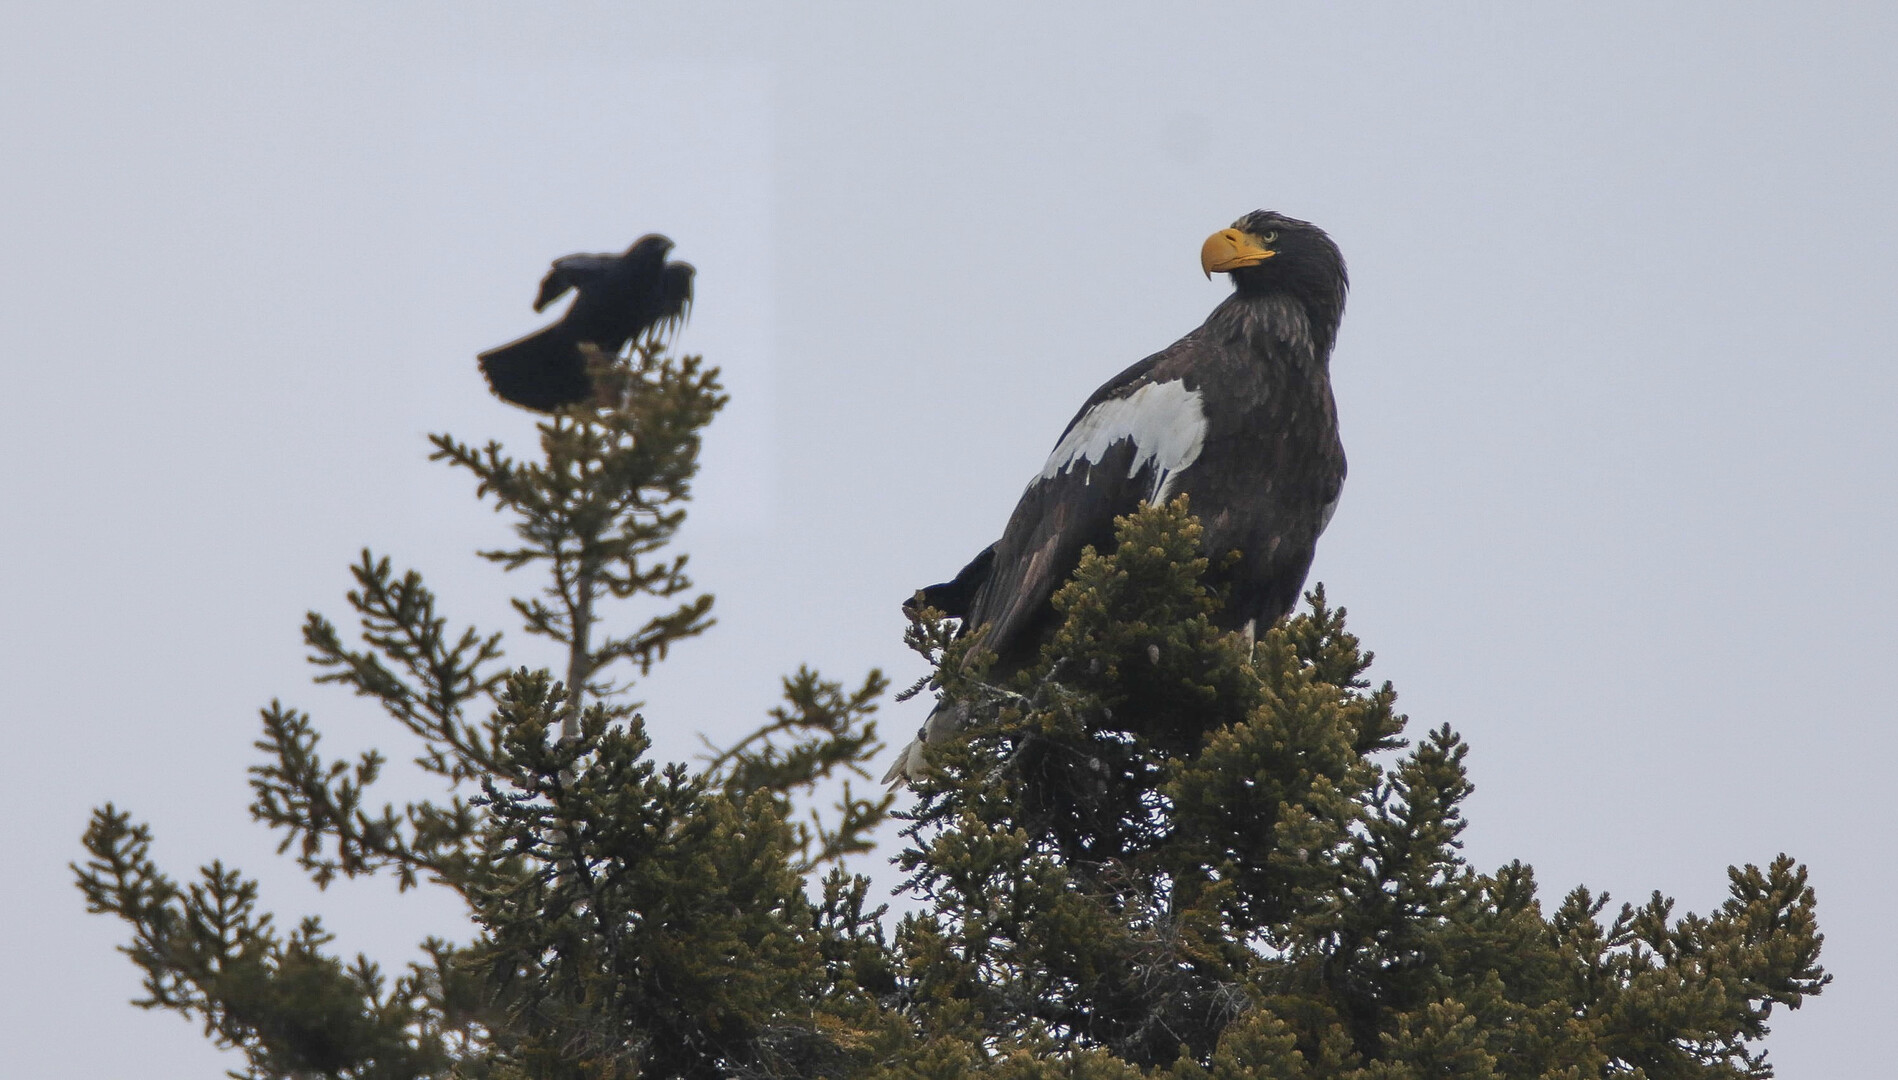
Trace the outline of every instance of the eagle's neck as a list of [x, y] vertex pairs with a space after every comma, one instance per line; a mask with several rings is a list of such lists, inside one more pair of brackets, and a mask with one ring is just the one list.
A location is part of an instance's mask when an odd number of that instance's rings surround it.
[[1289, 291], [1254, 292], [1236, 291], [1211, 313], [1204, 328], [1212, 335], [1251, 352], [1326, 370], [1341, 311], [1314, 312], [1312, 303]]

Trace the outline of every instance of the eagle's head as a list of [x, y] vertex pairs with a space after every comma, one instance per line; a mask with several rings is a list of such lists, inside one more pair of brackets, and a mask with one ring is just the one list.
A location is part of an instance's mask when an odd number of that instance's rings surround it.
[[1341, 251], [1325, 232], [1313, 224], [1272, 211], [1258, 209], [1205, 239], [1201, 254], [1202, 268], [1209, 278], [1212, 272], [1230, 273], [1237, 292], [1247, 295], [1289, 291], [1305, 301], [1322, 322], [1334, 322], [1342, 311], [1348, 279]]

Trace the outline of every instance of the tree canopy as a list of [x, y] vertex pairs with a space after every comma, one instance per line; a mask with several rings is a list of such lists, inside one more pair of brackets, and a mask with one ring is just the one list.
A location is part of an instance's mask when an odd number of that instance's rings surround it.
[[[422, 577], [366, 550], [352, 568], [348, 628], [313, 612], [302, 627], [316, 681], [343, 685], [381, 706], [442, 795], [401, 805], [377, 801], [385, 756], [327, 757], [312, 716], [276, 701], [262, 709], [251, 813], [318, 884], [375, 873], [459, 896], [470, 920], [428, 940], [400, 973], [337, 954], [320, 918], [278, 919], [251, 878], [218, 862], [183, 880], [155, 865], [149, 827], [111, 804], [95, 811], [75, 874], [89, 908], [124, 919], [145, 990], [138, 1004], [193, 1017], [256, 1078], [1069, 1077], [1103, 1078], [1754, 1077], [1772, 1074], [1760, 1045], [1775, 1006], [1796, 1007], [1825, 986], [1812, 887], [1791, 857], [1730, 869], [1730, 899], [1708, 915], [1678, 914], [1661, 894], [1632, 906], [1578, 887], [1545, 909], [1531, 867], [1519, 861], [1482, 873], [1461, 857], [1468, 747], [1447, 724], [1410, 738], [1392, 687], [1366, 678], [1372, 660], [1319, 587], [1301, 612], [1253, 641], [1217, 630], [1200, 528], [1183, 499], [1120, 519], [1115, 550], [1090, 553], [1055, 599], [1059, 625], [1034, 666], [991, 680], [982, 640], [923, 610], [908, 630], [946, 707], [967, 711], [962, 737], [935, 749], [912, 802], [860, 785], [882, 747], [874, 720], [887, 683], [875, 670], [850, 685], [801, 669], [751, 733], [693, 763], [656, 763], [632, 688], [674, 646], [712, 627], [711, 605], [670, 545], [685, 513], [702, 431], [725, 400], [715, 371], [646, 339], [593, 361], [616, 389], [611, 406], [567, 408], [542, 425], [535, 458], [434, 435], [433, 456], [466, 474], [514, 527], [515, 545], [481, 555], [504, 569], [541, 575], [514, 604], [524, 629], [564, 650], [562, 670], [507, 665], [501, 632], [453, 624]], [[906, 914], [897, 919], [848, 867], [892, 814], [902, 819]]]

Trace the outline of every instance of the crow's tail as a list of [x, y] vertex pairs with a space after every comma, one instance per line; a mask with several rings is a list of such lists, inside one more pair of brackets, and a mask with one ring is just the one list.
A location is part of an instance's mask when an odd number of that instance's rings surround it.
[[562, 406], [592, 401], [595, 393], [593, 381], [587, 373], [585, 357], [578, 346], [558, 323], [515, 341], [480, 354], [478, 361], [492, 391], [503, 400], [530, 410], [549, 412]]

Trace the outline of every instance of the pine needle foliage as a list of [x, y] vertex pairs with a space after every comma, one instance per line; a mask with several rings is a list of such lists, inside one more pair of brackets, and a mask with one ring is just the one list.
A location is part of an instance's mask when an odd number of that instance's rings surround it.
[[384, 709], [443, 795], [396, 806], [375, 796], [388, 760], [376, 749], [345, 760], [325, 753], [312, 715], [275, 701], [263, 710], [251, 810], [319, 886], [363, 875], [390, 874], [401, 888], [448, 888], [465, 902], [470, 921], [422, 944], [421, 957], [392, 979], [367, 958], [343, 959], [317, 917], [282, 932], [253, 880], [218, 862], [182, 884], [153, 860], [151, 829], [110, 804], [95, 812], [75, 876], [91, 910], [121, 917], [132, 930], [126, 952], [145, 977], [141, 1005], [195, 1017], [217, 1044], [242, 1051], [245, 1078], [819, 1076], [862, 1061], [899, 1022], [879, 1010], [865, 980], [892, 988], [895, 974], [866, 882], [839, 869], [842, 857], [866, 851], [892, 800], [849, 788], [827, 813], [818, 804], [881, 749], [873, 718], [886, 681], [874, 670], [854, 689], [803, 669], [785, 681], [785, 699], [756, 730], [698, 767], [655, 765], [632, 688], [671, 648], [711, 627], [711, 596], [694, 592], [684, 556], [670, 552], [697, 467], [701, 431], [726, 401], [715, 371], [650, 339], [592, 362], [614, 402], [566, 410], [539, 426], [538, 455], [522, 461], [492, 442], [477, 448], [445, 434], [431, 437], [435, 458], [473, 475], [480, 495], [511, 520], [516, 543], [481, 555], [509, 571], [539, 572], [541, 585], [514, 603], [526, 631], [557, 643], [566, 656], [559, 672], [506, 666], [501, 633], [454, 625], [421, 575], [366, 550], [352, 568], [353, 633], [312, 612], [302, 628], [316, 682], [344, 685]]
[[1468, 746], [1446, 725], [1407, 743], [1392, 687], [1365, 679], [1371, 660], [1318, 587], [1301, 613], [1252, 642], [1214, 628], [1220, 598], [1204, 586], [1199, 528], [1183, 498], [1121, 519], [1114, 554], [1089, 553], [1054, 603], [1064, 619], [1037, 666], [1000, 685], [985, 682], [980, 636], [959, 639], [925, 612], [911, 629], [912, 642], [937, 662], [945, 698], [970, 714], [965, 738], [938, 751], [909, 819], [901, 862], [925, 908], [903, 920], [894, 944], [904, 959], [906, 1006], [936, 1058], [1013, 1077], [1350, 1078], [1756, 1077], [1772, 1075], [1757, 1041], [1775, 1004], [1795, 1008], [1824, 986], [1812, 890], [1790, 857], [1731, 871], [1731, 898], [1713, 915], [1675, 917], [1662, 896], [1603, 921], [1608, 901], [1579, 888], [1545, 916], [1531, 870], [1519, 861], [1482, 875], [1460, 857]]
[[482, 554], [501, 567], [543, 575], [516, 607], [525, 629], [565, 650], [560, 670], [507, 666], [500, 633], [453, 624], [421, 576], [366, 551], [352, 568], [352, 633], [313, 613], [303, 627], [316, 682], [345, 686], [382, 707], [442, 797], [398, 806], [375, 797], [387, 760], [377, 751], [332, 758], [310, 714], [275, 702], [263, 710], [252, 810], [318, 885], [383, 873], [403, 887], [451, 889], [469, 913], [392, 977], [367, 958], [343, 959], [316, 917], [283, 931], [252, 880], [218, 862], [181, 884], [154, 862], [151, 829], [110, 804], [94, 813], [76, 878], [90, 908], [125, 920], [148, 1006], [192, 1016], [256, 1078], [746, 1078], [1310, 1080], [1755, 1078], [1772, 1075], [1760, 1045], [1775, 1007], [1796, 1008], [1825, 986], [1813, 888], [1789, 856], [1730, 870], [1729, 900], [1708, 915], [1680, 914], [1659, 894], [1637, 907], [1577, 887], [1548, 910], [1525, 863], [1479, 872], [1461, 856], [1470, 749], [1448, 725], [1409, 736], [1392, 687], [1366, 678], [1372, 660], [1319, 587], [1304, 610], [1254, 641], [1220, 630], [1200, 530], [1184, 498], [1121, 519], [1113, 552], [1089, 552], [1054, 601], [1060, 622], [1033, 667], [995, 678], [981, 641], [924, 610], [909, 629], [946, 707], [967, 714], [962, 736], [938, 747], [903, 817], [906, 916], [894, 920], [841, 860], [866, 852], [893, 799], [851, 786], [880, 749], [873, 718], [887, 683], [876, 671], [852, 688], [800, 669], [755, 731], [689, 765], [656, 763], [632, 689], [672, 647], [711, 626], [711, 608], [671, 549], [696, 466], [699, 433], [724, 401], [714, 372], [646, 341], [594, 364], [618, 401], [550, 419], [531, 461], [438, 435], [432, 447], [514, 523], [516, 544]]

